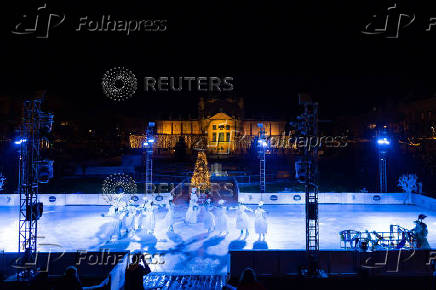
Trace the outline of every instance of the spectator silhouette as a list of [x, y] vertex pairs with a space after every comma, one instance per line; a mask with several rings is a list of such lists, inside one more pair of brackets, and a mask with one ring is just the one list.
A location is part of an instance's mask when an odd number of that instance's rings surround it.
[[[135, 253], [132, 257], [132, 262], [127, 266], [125, 276], [125, 285], [124, 290], [144, 290], [143, 283], [143, 277], [151, 272], [150, 268], [145, 261], [144, 256], [140, 253]], [[141, 265], [141, 261], [143, 262]]]
[[65, 271], [64, 275], [57, 288], [57, 289], [62, 290], [82, 290], [82, 286], [78, 275], [77, 268], [73, 266], [68, 266]]
[[254, 270], [250, 268], [246, 268], [242, 273], [240, 279], [239, 284], [237, 288], [239, 290], [265, 290], [265, 289], [262, 284], [261, 284], [257, 281], [255, 272]]

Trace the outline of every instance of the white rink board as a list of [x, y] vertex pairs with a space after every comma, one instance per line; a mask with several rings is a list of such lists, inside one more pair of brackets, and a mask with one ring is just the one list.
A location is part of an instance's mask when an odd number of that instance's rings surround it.
[[[401, 205], [406, 204], [407, 193], [319, 193], [319, 203], [324, 204], [369, 204], [373, 205], [380, 204], [386, 204]], [[305, 204], [305, 193], [244, 193], [240, 192], [238, 196], [238, 201], [247, 204], [256, 204], [262, 201], [266, 204]], [[435, 201], [435, 209], [436, 207], [436, 199]]]
[[[57, 206], [90, 205], [108, 205], [107, 201], [102, 194], [88, 194], [76, 193], [74, 194], [38, 194], [38, 200], [44, 204], [44, 206]], [[152, 200], [157, 204], [163, 203], [166, 204], [172, 193], [161, 193], [159, 194], [132, 194], [131, 198], [136, 202], [140, 202], [145, 199]], [[0, 194], [0, 206], [19, 206], [19, 194]]]
[[[407, 193], [319, 193], [319, 204], [369, 204], [373, 205], [380, 204], [386, 204], [401, 205], [406, 204]], [[77, 193], [73, 194], [38, 194], [39, 200], [47, 206], [82, 205], [106, 205], [108, 204], [102, 194], [88, 194]], [[246, 193], [240, 192], [238, 196], [238, 201], [248, 204], [257, 204], [262, 201], [266, 204], [304, 204], [305, 200], [305, 193]], [[412, 203], [429, 209], [436, 210], [436, 200], [422, 195], [412, 194]], [[166, 203], [172, 194], [168, 193], [161, 193], [162, 200], [157, 194], [135, 194], [131, 196], [138, 202], [145, 198], [153, 201], [156, 203]], [[0, 206], [19, 206], [19, 194], [0, 194]]]

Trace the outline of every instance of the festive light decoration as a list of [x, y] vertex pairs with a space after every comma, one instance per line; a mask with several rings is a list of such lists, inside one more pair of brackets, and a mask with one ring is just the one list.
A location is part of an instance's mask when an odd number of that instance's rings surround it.
[[129, 70], [123, 67], [115, 67], [105, 72], [102, 81], [102, 88], [105, 95], [109, 98], [115, 101], [123, 101], [133, 96], [136, 91], [137, 87], [137, 79], [135, 75]]
[[137, 193], [137, 187], [136, 183], [133, 178], [123, 173], [117, 173], [109, 176], [105, 179], [103, 183], [102, 190], [103, 197], [107, 203], [115, 206], [123, 202], [129, 202], [131, 195]]
[[[208, 144], [207, 135], [198, 135], [156, 134], [155, 143], [156, 148], [162, 148], [171, 149], [175, 147], [180, 138], [183, 138], [187, 148], [192, 149], [202, 150], [205, 148], [199, 148], [198, 144]], [[270, 137], [268, 147], [284, 150], [294, 150], [298, 149], [296, 140], [299, 137], [294, 135], [289, 135], [284, 132], [280, 135]], [[233, 143], [232, 147], [235, 152], [244, 152], [250, 149], [257, 137], [238, 134], [235, 134], [231, 142]], [[143, 147], [143, 144], [146, 140], [146, 135], [132, 134], [129, 137], [129, 144], [131, 149], [139, 149]], [[212, 146], [205, 145], [209, 148]]]
[[193, 174], [191, 181], [191, 186], [197, 188], [202, 192], [208, 191], [209, 190], [211, 186], [210, 181], [210, 175], [211, 177], [208, 167], [208, 162], [206, 157], [206, 153], [203, 151], [199, 151], [198, 154]]

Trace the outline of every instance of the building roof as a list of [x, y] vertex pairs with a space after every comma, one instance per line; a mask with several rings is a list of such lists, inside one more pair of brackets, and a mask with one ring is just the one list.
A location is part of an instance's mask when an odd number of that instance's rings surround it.
[[224, 120], [233, 119], [230, 116], [225, 113], [219, 112], [221, 113], [217, 113], [208, 119], [212, 120]]

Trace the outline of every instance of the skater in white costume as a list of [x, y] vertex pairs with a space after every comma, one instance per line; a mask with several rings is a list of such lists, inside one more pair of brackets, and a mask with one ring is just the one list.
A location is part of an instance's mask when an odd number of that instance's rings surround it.
[[227, 208], [228, 207], [224, 206], [225, 201], [223, 200], [219, 200], [218, 202], [218, 206], [216, 207], [215, 224], [215, 230], [221, 235], [227, 235], [228, 231], [228, 225]]
[[167, 231], [170, 232], [174, 232], [175, 214], [175, 205], [173, 201], [172, 199], [168, 200], [168, 206], [167, 204], [168, 211], [163, 221], [163, 224], [164, 228], [167, 228]]
[[192, 188], [192, 192], [191, 192], [189, 204], [188, 209], [185, 216], [185, 223], [189, 223], [193, 224], [197, 223], [197, 221], [199, 210], [198, 201], [198, 197], [196, 193], [196, 188]]
[[146, 212], [145, 203], [146, 205], [147, 201], [144, 197], [144, 202], [142, 205], [138, 206], [135, 215], [135, 232], [141, 232], [143, 229], [145, 224]]
[[129, 201], [129, 204], [125, 207], [124, 212], [124, 214], [122, 216], [122, 227], [124, 232], [124, 236], [128, 236], [129, 235], [133, 232], [134, 228], [134, 217], [136, 210], [136, 209], [133, 205], [133, 201]]
[[204, 227], [208, 229], [208, 233], [213, 232], [215, 229], [215, 217], [213, 213], [211, 212], [213, 208], [212, 204], [211, 203], [211, 199], [207, 199], [206, 203], [204, 205], [205, 212], [204, 217]]
[[246, 212], [247, 211], [253, 212], [253, 210], [247, 207], [243, 204], [244, 201], [245, 200], [241, 199], [237, 208], [236, 217], [236, 228], [240, 230], [240, 238], [241, 238], [245, 230], [245, 239], [248, 237], [249, 233], [248, 229], [249, 227], [249, 218]]
[[118, 205], [118, 217], [120, 221], [119, 237], [121, 238], [126, 231], [125, 226], [125, 217], [127, 213], [127, 209], [126, 204], [125, 202], [120, 202]]
[[142, 228], [145, 230], [147, 234], [152, 234], [154, 233], [155, 225], [155, 210], [157, 209], [157, 205], [156, 207], [153, 203], [149, 201], [145, 203], [145, 218], [143, 219], [143, 223]]
[[135, 208], [134, 219], [134, 232], [141, 230], [142, 226], [142, 219], [144, 215], [143, 216], [144, 210], [144, 205], [140, 206], [138, 206]]
[[120, 213], [117, 206], [116, 205], [112, 205], [109, 209], [107, 214], [102, 214], [102, 216], [110, 219], [108, 230], [108, 237], [107, 235], [108, 240], [112, 240], [115, 235], [119, 240], [121, 236], [121, 226]]
[[265, 241], [265, 234], [266, 236], [268, 226], [267, 221], [266, 212], [263, 208], [263, 203], [264, 202], [260, 201], [257, 209], [254, 211], [255, 215], [255, 232], [259, 235], [258, 238], [259, 242], [261, 240]]

